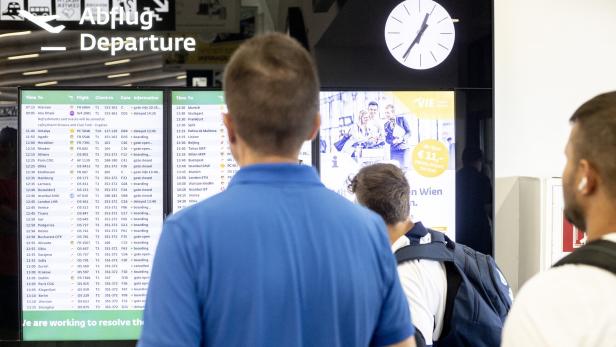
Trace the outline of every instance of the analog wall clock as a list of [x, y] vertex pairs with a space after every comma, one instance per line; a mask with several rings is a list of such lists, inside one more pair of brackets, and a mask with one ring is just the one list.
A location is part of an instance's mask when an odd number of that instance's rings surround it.
[[385, 42], [392, 56], [400, 63], [412, 69], [423, 70], [432, 68], [443, 62], [452, 51], [455, 40], [455, 31], [454, 22], [446, 9], [434, 1], [430, 0], [406, 0], [397, 5], [388, 16], [385, 27]]

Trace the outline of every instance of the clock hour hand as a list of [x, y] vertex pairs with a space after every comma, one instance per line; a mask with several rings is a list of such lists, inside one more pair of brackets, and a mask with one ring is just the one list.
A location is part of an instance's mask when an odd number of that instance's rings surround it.
[[403, 58], [406, 59], [410, 53], [410, 52], [415, 45], [421, 40], [421, 38], [428, 27], [427, 22], [430, 15], [426, 13], [422, 24], [415, 38], [405, 53], [404, 52]]

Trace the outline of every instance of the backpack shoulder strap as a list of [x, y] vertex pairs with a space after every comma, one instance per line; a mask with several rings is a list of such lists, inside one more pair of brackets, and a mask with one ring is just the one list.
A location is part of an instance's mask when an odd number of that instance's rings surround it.
[[409, 245], [401, 248], [395, 252], [396, 259], [399, 264], [407, 261], [425, 259], [423, 260], [446, 261], [452, 261], [452, 257], [451, 253], [447, 248], [445, 244], [433, 243], [428, 244], [418, 245]]
[[598, 241], [593, 241], [584, 246], [583, 246], [559, 261], [553, 266], [556, 267], [568, 264], [580, 264], [594, 266], [611, 272], [616, 275], [616, 243], [606, 240], [596, 240]]
[[444, 311], [443, 324], [440, 336], [447, 336], [452, 328], [452, 319], [455, 300], [457, 294], [459, 289], [462, 282], [462, 276], [456, 266], [454, 262], [444, 262], [445, 267], [447, 282], [447, 289], [445, 301], [445, 307]]
[[455, 246], [444, 234], [433, 230], [427, 230], [431, 235], [431, 242], [427, 244], [412, 243], [409, 245], [401, 248], [395, 252], [396, 259], [399, 264], [408, 261], [421, 259], [448, 262], [454, 262], [454, 254], [453, 249]]

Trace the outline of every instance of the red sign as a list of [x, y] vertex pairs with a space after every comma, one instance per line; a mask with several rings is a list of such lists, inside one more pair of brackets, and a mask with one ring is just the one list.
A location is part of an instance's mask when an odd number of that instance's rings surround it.
[[568, 221], [564, 215], [563, 216], [563, 252], [572, 252], [576, 249], [582, 246], [586, 243], [585, 233], [574, 226]]

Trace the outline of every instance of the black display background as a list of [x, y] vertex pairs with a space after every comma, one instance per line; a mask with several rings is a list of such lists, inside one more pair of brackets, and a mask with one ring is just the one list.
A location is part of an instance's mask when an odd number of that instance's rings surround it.
[[[455, 90], [456, 116], [456, 155], [459, 164], [464, 147], [475, 146], [484, 151], [484, 172], [494, 185], [494, 79], [493, 0], [434, 0], [446, 9], [453, 19], [460, 20], [455, 24], [456, 36], [453, 50], [444, 62], [430, 70], [413, 70], [397, 62], [389, 52], [385, 42], [384, 30], [387, 17], [402, 0], [346, 0], [338, 14], [314, 47], [314, 53], [317, 63], [322, 86], [331, 90], [375, 90], [428, 91]], [[464, 201], [464, 197], [456, 197], [458, 202]], [[466, 216], [456, 216], [457, 221]]]
[[[383, 31], [387, 16], [400, 0], [347, 0], [336, 17], [313, 50], [319, 70], [322, 86], [327, 89], [350, 90], [454, 90], [456, 97], [456, 138], [464, 141], [455, 144], [458, 157], [465, 146], [479, 146], [485, 151], [486, 173], [493, 179], [494, 147], [494, 132], [490, 125], [494, 120], [493, 83], [494, 60], [493, 55], [493, 0], [436, 0], [455, 18], [461, 20], [456, 24], [456, 42], [450, 56], [438, 67], [425, 71], [411, 70], [398, 63], [389, 53], [385, 44]], [[99, 346], [122, 347], [134, 346], [136, 341], [48, 342], [2, 342], [2, 340], [13, 340], [19, 338], [20, 318], [10, 319], [11, 312], [0, 312], [0, 346], [74, 347]], [[10, 303], [12, 298], [18, 300], [16, 280], [2, 278], [0, 284], [0, 295]], [[0, 24], [1, 29], [37, 29], [26, 22], [7, 23], [3, 20]], [[314, 142], [313, 157], [318, 153], [318, 142]], [[170, 13], [174, 13], [173, 8], [174, 1], [170, 1]], [[170, 30], [166, 26], [158, 30]], [[17, 300], [14, 305], [17, 311]]]

